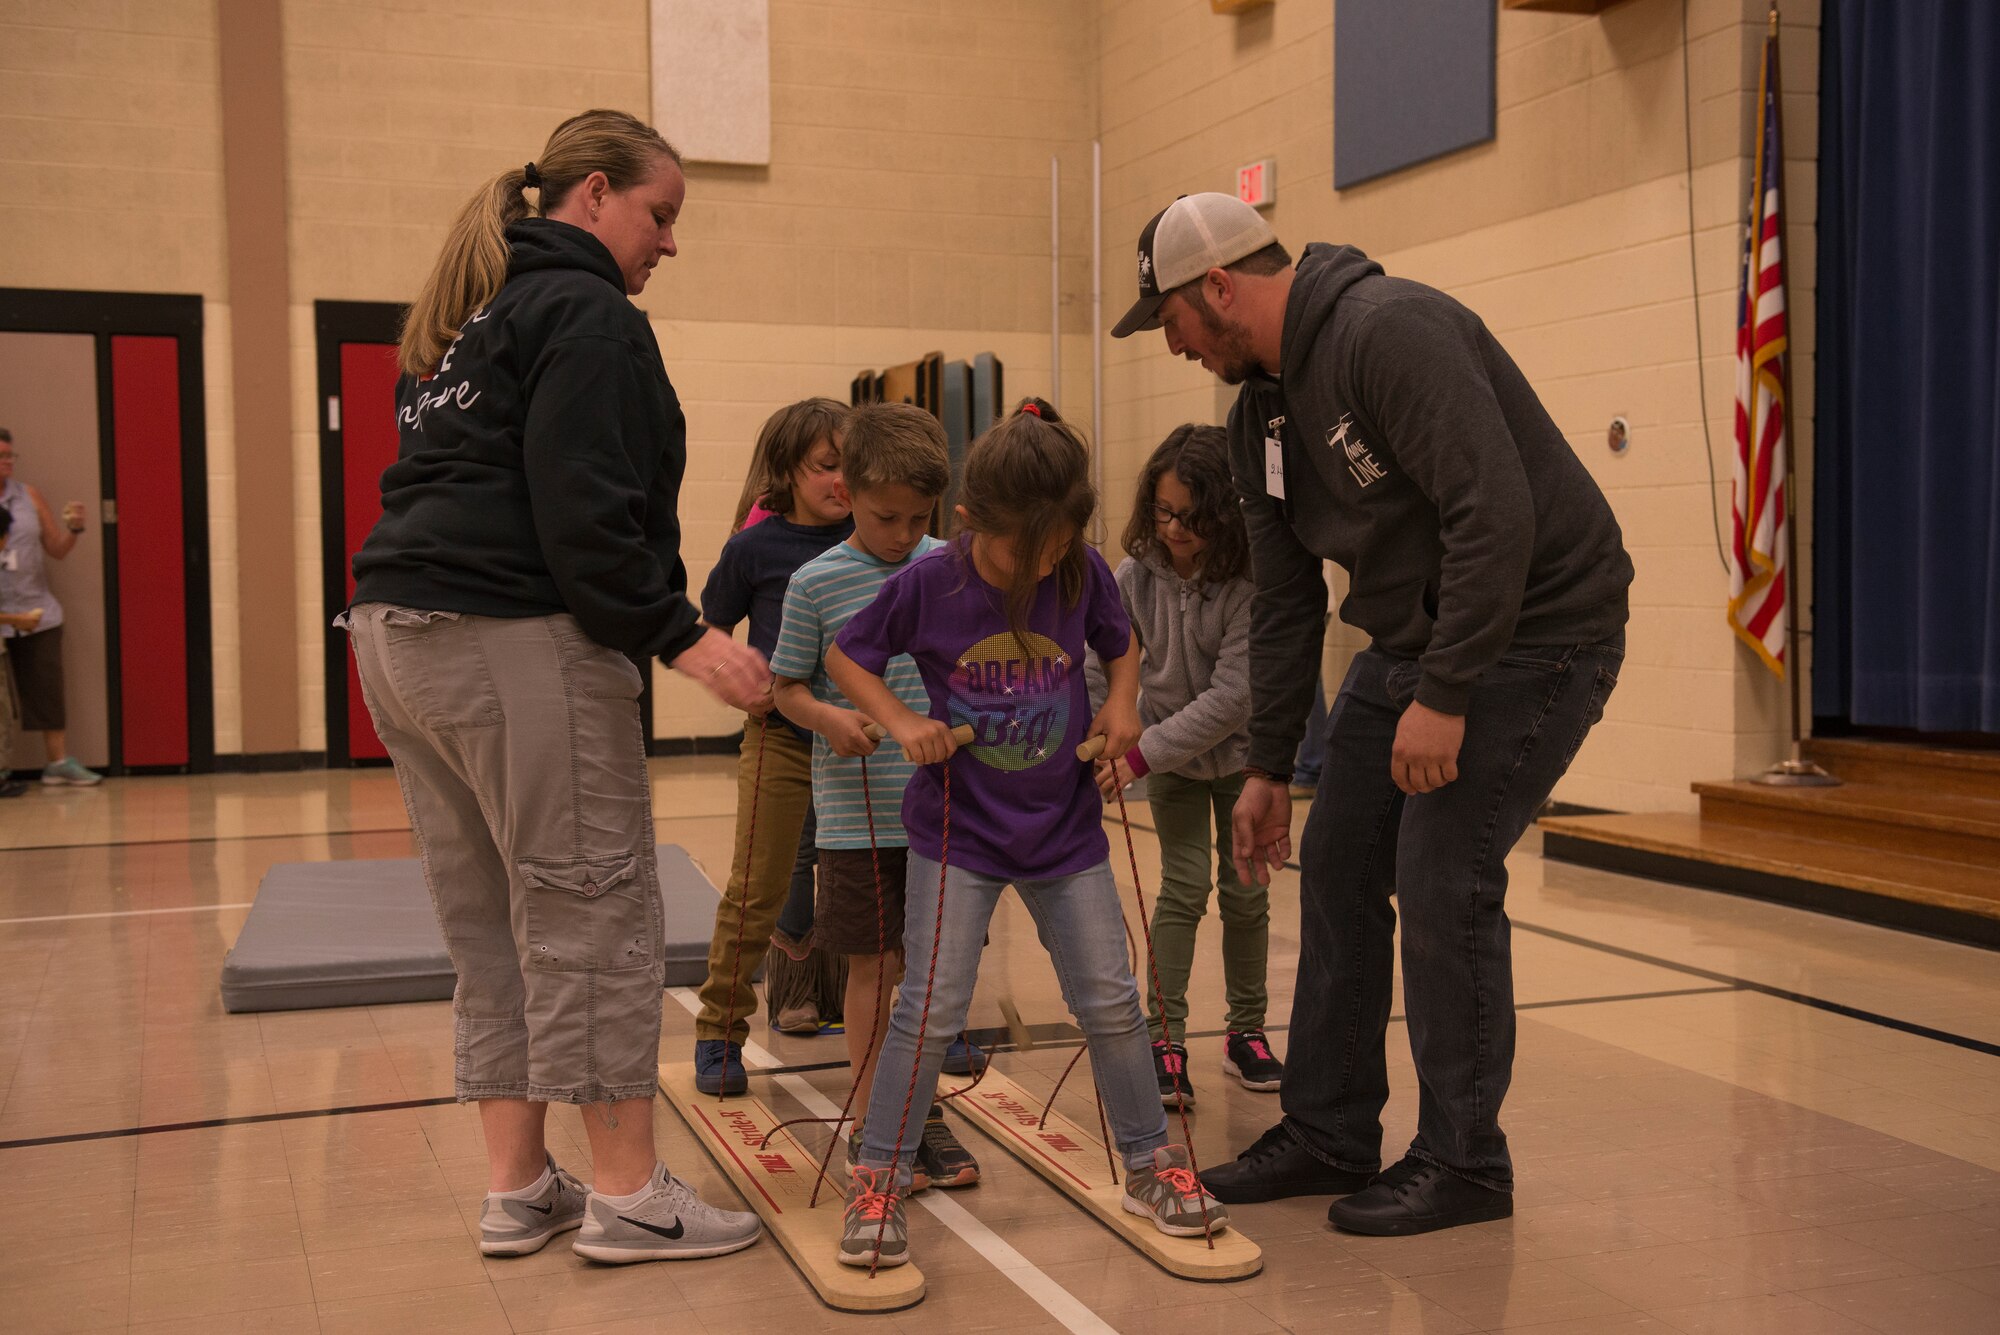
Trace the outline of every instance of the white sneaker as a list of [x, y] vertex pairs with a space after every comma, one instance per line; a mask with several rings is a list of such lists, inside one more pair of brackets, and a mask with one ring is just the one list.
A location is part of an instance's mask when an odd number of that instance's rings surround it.
[[550, 1157], [548, 1164], [550, 1180], [541, 1192], [529, 1198], [490, 1194], [485, 1197], [480, 1224], [480, 1251], [489, 1256], [524, 1256], [538, 1251], [558, 1233], [580, 1227], [583, 1220], [588, 1187], [566, 1171], [559, 1168]]
[[581, 1257], [612, 1264], [711, 1257], [740, 1250], [756, 1242], [763, 1225], [754, 1213], [722, 1210], [701, 1201], [690, 1186], [669, 1174], [664, 1164], [657, 1164], [647, 1190], [636, 1205], [616, 1206], [594, 1190], [589, 1193], [574, 1250]]

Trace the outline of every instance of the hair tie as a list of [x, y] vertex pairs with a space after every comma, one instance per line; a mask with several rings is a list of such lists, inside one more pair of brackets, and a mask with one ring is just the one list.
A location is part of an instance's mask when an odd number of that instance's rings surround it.
[[523, 168], [524, 181], [523, 188], [531, 188], [540, 189], [543, 183], [542, 178], [536, 163], [530, 160]]
[[1024, 402], [1020, 410], [1022, 413], [1035, 415], [1039, 420], [1042, 415], [1039, 405], [1030, 399], [1029, 401]]

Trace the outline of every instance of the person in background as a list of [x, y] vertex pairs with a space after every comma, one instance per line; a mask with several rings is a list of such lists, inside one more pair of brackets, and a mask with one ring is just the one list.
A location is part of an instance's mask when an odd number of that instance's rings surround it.
[[46, 761], [40, 780], [48, 786], [94, 786], [104, 777], [68, 754], [63, 659], [64, 609], [49, 587], [45, 559], [65, 559], [85, 530], [85, 507], [81, 501], [65, 502], [59, 522], [38, 490], [13, 476], [18, 456], [11, 431], [0, 426], [0, 505], [9, 515], [9, 530], [0, 554], [0, 616], [16, 618], [40, 612], [35, 628], [24, 630], [22, 621], [0, 621], [0, 637], [6, 638], [21, 706], [20, 727], [43, 733]]
[[[403, 326], [397, 394], [398, 458], [381, 477], [383, 515], [353, 562], [357, 587], [346, 615], [367, 708], [397, 770], [426, 879], [458, 979], [453, 1004], [456, 1097], [478, 1103], [488, 1171], [477, 1242], [486, 1256], [525, 1256], [572, 1229], [576, 1254], [606, 1264], [710, 1257], [752, 1245], [762, 1230], [756, 1215], [709, 1206], [658, 1158], [653, 1133], [666, 943], [640, 707], [641, 661], [657, 656], [728, 704], [746, 708], [768, 695], [769, 665], [755, 650], [703, 625], [687, 595], [678, 503], [686, 462], [686, 422], [648, 319], [630, 300], [669, 257], [687, 189], [679, 155], [654, 129], [624, 112], [597, 110], [563, 121], [535, 161], [492, 177], [463, 207]], [[582, 1104], [594, 1178], [588, 1186], [553, 1161], [544, 1136], [548, 1103]]]
[[[12, 778], [10, 769], [13, 744], [18, 727], [18, 705], [5, 638], [0, 640], [0, 799], [23, 796], [29, 789], [27, 784]], [[41, 620], [42, 612], [36, 609], [26, 613], [0, 613], [0, 626], [14, 632], [32, 632]], [[12, 528], [12, 512], [0, 507], [0, 545]]]

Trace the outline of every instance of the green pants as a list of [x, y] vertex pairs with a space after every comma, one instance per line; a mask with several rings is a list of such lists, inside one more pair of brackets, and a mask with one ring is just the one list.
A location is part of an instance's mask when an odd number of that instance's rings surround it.
[[1228, 1009], [1225, 1024], [1229, 1030], [1259, 1029], [1264, 1026], [1268, 995], [1266, 982], [1269, 927], [1269, 888], [1240, 881], [1233, 867], [1231, 824], [1233, 809], [1245, 783], [1242, 773], [1204, 781], [1155, 771], [1144, 780], [1161, 848], [1162, 880], [1151, 921], [1162, 996], [1150, 996], [1147, 1017], [1157, 1039], [1163, 1005], [1168, 1039], [1184, 1042], [1187, 1013], [1186, 991], [1194, 957], [1198, 925], [1207, 908], [1212, 883], [1222, 924], [1222, 959]]

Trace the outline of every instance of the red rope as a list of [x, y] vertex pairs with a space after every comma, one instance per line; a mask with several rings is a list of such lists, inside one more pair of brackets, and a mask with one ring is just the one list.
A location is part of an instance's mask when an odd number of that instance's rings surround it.
[[717, 1097], [725, 1099], [730, 1067], [729, 1055], [741, 976], [741, 961], [752, 875], [752, 860], [754, 856], [754, 836], [761, 793], [761, 779], [766, 739], [769, 731], [768, 711], [760, 720], [750, 807], [744, 841], [742, 887], [737, 907], [739, 920], [734, 946], [729, 1004], [725, 1021], [722, 1076]]
[[[951, 770], [949, 758], [944, 762], [938, 904], [934, 919], [934, 933], [917, 1033], [917, 1044], [895, 1144], [897, 1159], [891, 1166], [893, 1171], [899, 1163], [922, 1060], [941, 938], [946, 894], [951, 806]], [[887, 1212], [878, 1223], [875, 1257], [870, 1266], [871, 1278], [879, 1264], [881, 1243], [885, 1234]], [[896, 1188], [892, 1176], [891, 1191]]]
[[869, 834], [877, 913], [877, 984], [868, 1042], [838, 1118], [834, 1123], [834, 1133], [826, 1154], [821, 1161], [808, 1208], [816, 1208], [819, 1191], [824, 1182], [833, 1156], [841, 1144], [841, 1131], [847, 1122], [860, 1086], [862, 1072], [866, 1070], [880, 1035], [884, 990], [886, 983], [886, 926], [883, 887], [867, 757], [859, 756]]
[[[1167, 1032], [1166, 1016], [1153, 939], [1150, 928], [1123, 789], [1115, 788], [1132, 874], [1139, 919], [1144, 936], [1150, 976], [1162, 1033]], [[1205, 1238], [1210, 1249], [1214, 1248], [1213, 1229], [1206, 1206], [1207, 1195], [1199, 1180], [1199, 1169], [1192, 1143], [1185, 1097], [1177, 1086], [1175, 1098], [1191, 1168], [1196, 1177], [1196, 1195], [1202, 1211]]]

